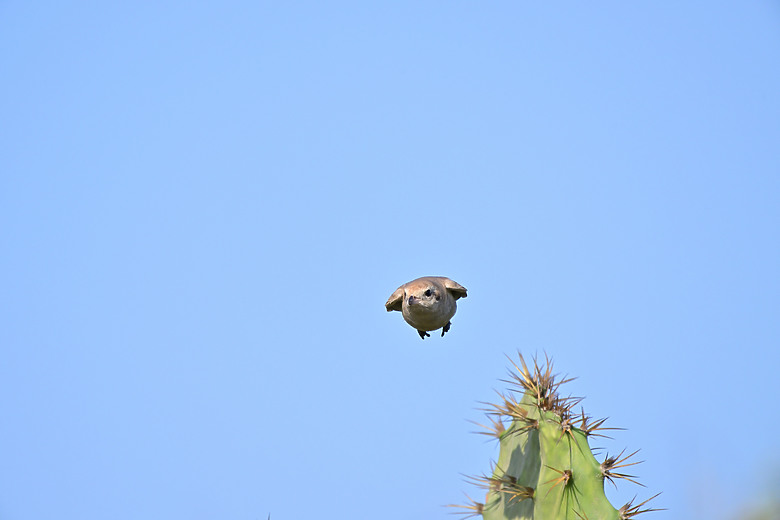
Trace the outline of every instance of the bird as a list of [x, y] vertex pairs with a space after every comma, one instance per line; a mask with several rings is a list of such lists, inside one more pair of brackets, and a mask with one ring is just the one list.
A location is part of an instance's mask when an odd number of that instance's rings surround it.
[[414, 280], [402, 285], [390, 296], [385, 305], [387, 311], [401, 311], [404, 319], [411, 326], [416, 329], [421, 338], [430, 337], [429, 332], [442, 328], [441, 337], [450, 330], [451, 320], [455, 313], [457, 308], [456, 300], [467, 297], [467, 289], [449, 278], [438, 276], [426, 276]]

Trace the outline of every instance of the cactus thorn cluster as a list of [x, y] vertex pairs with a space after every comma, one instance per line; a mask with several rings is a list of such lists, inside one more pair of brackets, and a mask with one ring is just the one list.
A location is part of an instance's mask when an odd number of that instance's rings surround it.
[[482, 516], [484, 520], [514, 519], [519, 520], [628, 520], [640, 514], [660, 510], [646, 506], [656, 495], [636, 505], [631, 501], [618, 509], [613, 507], [604, 494], [604, 481], [614, 484], [621, 479], [642, 486], [634, 475], [625, 472], [627, 468], [642, 463], [632, 459], [639, 450], [624, 456], [625, 450], [614, 456], [607, 454], [602, 462], [597, 461], [588, 443], [589, 438], [599, 436], [606, 437], [604, 431], [621, 429], [605, 427], [606, 419], [593, 419], [581, 408], [578, 414], [574, 410], [583, 398], [562, 395], [558, 389], [575, 378], [559, 378], [553, 371], [553, 363], [547, 356], [541, 365], [534, 357], [532, 368], [528, 366], [522, 355], [518, 353], [519, 365], [510, 358], [509, 380], [502, 380], [511, 386], [507, 393], [498, 392], [498, 404], [484, 403], [489, 425], [478, 424], [484, 431], [478, 432], [499, 439], [501, 453], [490, 474], [466, 478], [472, 483], [486, 490], [485, 502], [478, 502], [467, 496], [469, 503], [465, 505], [449, 505], [465, 517]]

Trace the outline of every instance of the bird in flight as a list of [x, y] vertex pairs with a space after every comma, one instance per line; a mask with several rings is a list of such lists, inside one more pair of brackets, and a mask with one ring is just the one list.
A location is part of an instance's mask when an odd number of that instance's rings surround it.
[[416, 329], [421, 338], [430, 337], [429, 332], [442, 328], [441, 337], [450, 330], [451, 320], [457, 310], [457, 299], [467, 297], [467, 289], [449, 278], [436, 276], [429, 276], [416, 279], [401, 286], [390, 296], [385, 305], [387, 311], [401, 311], [405, 321]]

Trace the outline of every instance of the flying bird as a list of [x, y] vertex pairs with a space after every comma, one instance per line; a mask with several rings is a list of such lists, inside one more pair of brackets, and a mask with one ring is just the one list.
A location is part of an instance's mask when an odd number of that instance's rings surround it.
[[385, 305], [387, 311], [401, 311], [404, 319], [407, 323], [416, 329], [421, 338], [430, 337], [428, 332], [442, 328], [441, 337], [450, 330], [451, 320], [457, 309], [456, 299], [467, 297], [467, 289], [449, 278], [434, 276], [429, 276], [416, 279], [401, 286], [390, 296]]

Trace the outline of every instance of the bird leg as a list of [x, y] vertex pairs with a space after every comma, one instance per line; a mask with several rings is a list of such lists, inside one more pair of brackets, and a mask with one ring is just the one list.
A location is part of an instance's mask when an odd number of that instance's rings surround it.
[[425, 337], [430, 337], [430, 333], [429, 335], [427, 332], [420, 330], [417, 331], [421, 338], [422, 340], [423, 338], [424, 341]]
[[445, 333], [449, 331], [451, 324], [451, 322], [449, 322], [443, 327], [441, 336], [443, 337]]

